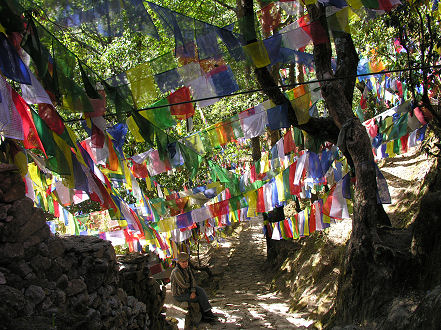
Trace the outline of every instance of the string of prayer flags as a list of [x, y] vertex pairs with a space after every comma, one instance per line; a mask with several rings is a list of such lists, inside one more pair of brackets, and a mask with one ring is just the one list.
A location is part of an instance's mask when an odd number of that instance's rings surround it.
[[216, 96], [215, 88], [211, 79], [208, 79], [205, 75], [197, 78], [187, 83], [190, 88], [194, 99], [198, 99], [201, 100], [197, 102], [200, 108], [206, 107], [215, 103], [219, 100]]
[[169, 34], [174, 36], [175, 41], [175, 45], [176, 55], [182, 55], [190, 57], [194, 56], [192, 49], [189, 45], [194, 41], [194, 20], [189, 17], [183, 15], [172, 11], [170, 9], [162, 7], [148, 1], [148, 4], [153, 11], [157, 14], [164, 28]]
[[194, 151], [180, 143], [179, 144], [180, 150], [182, 155], [184, 159], [184, 164], [186, 168], [190, 174], [190, 179], [193, 179], [196, 175], [199, 168], [199, 166], [202, 160], [202, 157]]
[[262, 135], [268, 123], [268, 117], [266, 111], [259, 111], [254, 114], [250, 114], [247, 110], [247, 112], [243, 112], [239, 114], [239, 116], [243, 133], [243, 137], [247, 139]]
[[340, 179], [333, 187], [330, 191], [326, 200], [323, 206], [323, 214], [335, 219], [345, 219], [350, 217], [347, 206], [346, 200], [343, 196], [342, 187], [343, 189], [343, 183]]
[[144, 6], [142, 0], [108, 0], [105, 4], [99, 5], [90, 0], [82, 1], [80, 5], [74, 3], [69, 5], [68, 10], [59, 3], [59, 1], [49, 1], [48, 8], [52, 9], [58, 23], [64, 26], [75, 27], [82, 25], [87, 28], [89, 28], [94, 32], [107, 37], [114, 37], [122, 35], [125, 27], [129, 27], [132, 32], [141, 32], [159, 40], [159, 36], [151, 18]]
[[239, 36], [231, 31], [234, 29], [235, 23], [233, 23], [223, 28], [216, 27], [215, 29], [218, 35], [221, 39], [225, 45], [228, 51], [232, 58], [233, 58], [237, 61], [244, 59], [245, 55], [243, 51]]
[[[48, 156], [51, 156], [46, 164], [52, 170], [60, 174], [66, 174], [69, 172], [65, 170], [66, 161], [64, 157], [57, 146], [55, 142], [51, 131], [44, 122], [38, 115], [35, 111], [31, 110], [32, 117], [39, 137]], [[55, 162], [53, 160], [55, 156]], [[56, 162], [58, 158], [59, 162]]]
[[298, 50], [303, 49], [308, 45], [311, 40], [310, 36], [303, 28], [299, 27], [298, 23], [294, 22], [280, 30], [280, 32], [282, 35], [283, 46], [294, 50]]
[[329, 41], [326, 31], [322, 26], [320, 22], [321, 21], [310, 22], [310, 20], [309, 15], [303, 15], [305, 16], [299, 18], [298, 23], [300, 27], [309, 37], [314, 43], [315, 44], [319, 44], [328, 43]]
[[308, 88], [303, 88], [304, 94], [294, 98], [290, 100], [292, 106], [295, 112], [297, 118], [298, 124], [302, 125], [308, 122], [310, 118], [309, 111], [308, 111], [311, 105], [311, 95], [307, 89]]
[[344, 7], [346, 8], [336, 9], [335, 13], [330, 14], [332, 15], [327, 15], [327, 20], [330, 30], [333, 34], [341, 32], [348, 33], [350, 33], [349, 20], [350, 13], [352, 12], [350, 8], [351, 7]]

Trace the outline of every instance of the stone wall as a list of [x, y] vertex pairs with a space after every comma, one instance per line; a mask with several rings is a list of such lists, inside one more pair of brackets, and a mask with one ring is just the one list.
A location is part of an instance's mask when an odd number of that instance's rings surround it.
[[[155, 327], [152, 318], [157, 322], [161, 317], [157, 315], [162, 307], [162, 293], [148, 277], [148, 272], [140, 275], [140, 279], [150, 284], [143, 287], [149, 291], [135, 294], [142, 297], [142, 301], [134, 297], [135, 292], [128, 293], [118, 284], [124, 282], [127, 276], [123, 274], [120, 282], [119, 268], [114, 250], [110, 242], [94, 237], [84, 236], [58, 237], [51, 235], [43, 210], [33, 207], [33, 202], [25, 196], [25, 186], [15, 167], [0, 163], [0, 329], [145, 329]], [[149, 305], [150, 311], [146, 306], [146, 301], [155, 303]], [[159, 302], [159, 307], [154, 305]]]
[[117, 257], [120, 268], [119, 272], [120, 278], [119, 285], [126, 293], [135, 297], [146, 305], [148, 316], [151, 322], [151, 330], [162, 330], [168, 327], [164, 317], [161, 313], [164, 304], [166, 292], [165, 287], [161, 287], [156, 280], [151, 277], [148, 265], [151, 255], [134, 253]]

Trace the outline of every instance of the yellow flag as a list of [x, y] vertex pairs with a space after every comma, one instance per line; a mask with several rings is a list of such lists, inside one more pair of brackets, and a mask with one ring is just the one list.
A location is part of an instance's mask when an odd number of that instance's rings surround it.
[[41, 191], [44, 191], [43, 182], [42, 182], [39, 174], [39, 170], [37, 166], [33, 163], [29, 163], [28, 166], [28, 172], [30, 177], [33, 182], [35, 187]]
[[350, 7], [351, 7], [355, 9], [361, 9], [363, 5], [361, 1], [362, 0], [346, 0], [346, 1]]
[[266, 49], [263, 43], [263, 41], [259, 40], [255, 42], [254, 42], [243, 47], [245, 52], [251, 59], [256, 68], [261, 68], [266, 66], [270, 64], [271, 63]]
[[276, 185], [277, 187], [278, 197], [279, 201], [286, 201], [285, 192], [283, 181], [283, 172], [280, 172], [275, 178]]
[[71, 139], [75, 146], [76, 156], [77, 159], [82, 165], [87, 166], [79, 148], [77, 143], [78, 139], [77, 135], [74, 132], [71, 128], [66, 125], [65, 128], [67, 131]]
[[145, 107], [150, 104], [150, 102], [157, 98], [157, 93], [155, 80], [154, 80], [150, 66], [148, 62], [146, 62], [135, 67], [125, 72], [130, 83], [130, 87], [135, 104], [138, 109]]
[[304, 236], [308, 236], [310, 235], [309, 228], [309, 208], [305, 208], [304, 213], [305, 222], [304, 223]]
[[299, 124], [304, 124], [308, 122], [310, 118], [309, 112], [309, 108], [311, 105], [311, 95], [309, 92], [301, 96], [290, 101], [293, 108], [296, 114], [297, 119]]
[[63, 153], [68, 163], [70, 173], [71, 174], [63, 177], [66, 179], [65, 182], [68, 188], [75, 188], [74, 180], [74, 176], [72, 158], [72, 153], [70, 147], [59, 135], [54, 132], [53, 131], [53, 136], [54, 140], [60, 149]]
[[389, 156], [391, 158], [395, 156], [396, 155], [393, 150], [394, 141], [390, 141], [388, 142], [387, 143], [386, 152]]
[[127, 118], [126, 123], [130, 131], [135, 138], [135, 141], [138, 142], [145, 142], [144, 138], [142, 136], [139, 131], [139, 128], [135, 122], [133, 116], [129, 116], [131, 117]]
[[257, 191], [250, 191], [245, 194], [248, 204], [248, 208], [247, 217], [254, 217], [256, 216], [257, 200]]

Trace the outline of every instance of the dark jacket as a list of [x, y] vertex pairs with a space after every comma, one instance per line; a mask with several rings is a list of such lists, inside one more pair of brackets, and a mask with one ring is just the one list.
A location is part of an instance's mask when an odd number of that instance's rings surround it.
[[196, 282], [193, 273], [189, 266], [185, 269], [181, 268], [178, 264], [173, 270], [170, 277], [171, 285], [171, 291], [173, 296], [179, 296], [186, 293], [190, 290], [190, 292], [196, 292]]

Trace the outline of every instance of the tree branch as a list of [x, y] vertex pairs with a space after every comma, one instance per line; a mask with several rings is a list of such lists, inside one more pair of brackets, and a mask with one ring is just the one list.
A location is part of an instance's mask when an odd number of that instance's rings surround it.
[[[354, 72], [357, 72], [357, 68], [359, 60], [351, 35], [347, 33], [343, 33], [342, 37], [334, 37], [336, 47], [337, 59], [337, 68], [335, 74], [336, 77], [347, 77], [353, 75]], [[343, 86], [345, 95], [350, 105], [352, 105], [353, 95], [355, 84], [355, 77], [351, 79], [341, 79]]]
[[223, 7], [236, 13], [237, 13], [237, 9], [227, 4], [226, 4], [219, 0], [212, 0]]
[[[297, 127], [305, 131], [312, 136], [335, 143], [337, 142], [338, 132], [339, 130], [331, 118], [311, 118], [306, 124], [299, 125], [295, 112], [287, 98], [280, 89], [273, 87], [278, 85], [277, 84], [266, 67], [262, 68], [256, 68], [254, 69], [257, 80], [264, 93], [277, 105], [288, 104], [288, 118], [292, 126]], [[249, 17], [254, 18], [253, 4], [253, 0], [243, 0], [243, 12], [244, 18]], [[242, 24], [240, 29], [248, 29], [246, 34], [255, 37], [248, 42], [250, 43], [257, 38], [254, 24]], [[330, 65], [330, 60], [329, 63], [329, 68], [332, 72]], [[240, 31], [244, 34], [245, 34], [245, 31]]]

